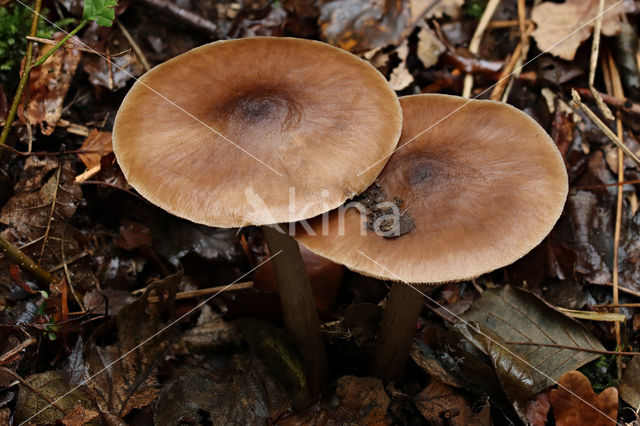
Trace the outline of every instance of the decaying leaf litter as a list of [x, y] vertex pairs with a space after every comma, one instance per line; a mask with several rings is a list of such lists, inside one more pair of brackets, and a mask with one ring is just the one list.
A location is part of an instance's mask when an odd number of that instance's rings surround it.
[[[0, 182], [2, 237], [52, 275], [49, 283], [37, 279], [13, 256], [0, 259], [0, 423], [21, 422], [76, 424], [210, 422], [339, 424], [343, 423], [484, 424], [507, 421], [542, 424], [547, 420], [612, 424], [609, 415], [631, 423], [638, 408], [637, 357], [640, 322], [638, 168], [572, 100], [573, 88], [633, 154], [640, 153], [637, 119], [640, 111], [636, 4], [630, 1], [546, 2], [477, 0], [429, 2], [283, 1], [216, 2], [120, 1], [111, 16], [108, 1], [87, 2], [95, 11], [83, 9], [83, 1], [44, 2], [44, 16], [68, 32], [86, 20], [86, 26], [67, 44], [85, 44], [100, 54], [59, 48], [45, 64], [32, 72], [5, 144], [23, 153], [3, 152]], [[435, 286], [423, 305], [409, 364], [401, 381], [387, 384], [366, 375], [389, 283], [343, 270], [312, 278], [329, 359], [331, 386], [322, 399], [309, 399], [296, 347], [283, 330], [272, 276], [244, 275], [267, 257], [259, 229], [224, 230], [200, 226], [171, 216], [146, 202], [127, 184], [112, 153], [110, 132], [117, 109], [133, 79], [152, 66], [209, 41], [257, 35], [292, 36], [320, 39], [359, 54], [381, 71], [400, 95], [434, 92], [461, 95], [466, 85], [471, 97], [502, 99], [531, 115], [547, 130], [562, 153], [569, 173], [570, 191], [564, 213], [549, 237], [517, 263], [471, 281]], [[4, 120], [16, 92], [21, 64], [1, 73], [0, 111]], [[2, 2], [1, 14], [23, 15], [23, 34], [0, 27], [0, 32], [25, 47], [31, 15], [18, 1]], [[215, 292], [206, 290], [239, 281], [192, 314], [151, 338]], [[52, 45], [40, 42], [33, 54], [33, 62]], [[599, 109], [605, 103], [615, 118], [608, 121]], [[593, 30], [601, 30], [600, 46], [593, 48]], [[480, 40], [476, 51], [470, 54], [471, 40]], [[59, 41], [53, 30], [43, 36]], [[575, 394], [601, 411], [591, 410]], [[607, 10], [599, 23], [597, 9]]]

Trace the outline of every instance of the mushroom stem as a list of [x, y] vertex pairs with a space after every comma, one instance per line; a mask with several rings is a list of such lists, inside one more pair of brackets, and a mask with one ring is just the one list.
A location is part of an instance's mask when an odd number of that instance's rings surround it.
[[298, 244], [292, 237], [269, 226], [261, 227], [270, 252], [271, 253], [283, 252], [271, 259], [278, 285], [285, 327], [292, 334], [299, 345], [302, 354], [310, 395], [315, 396], [321, 393], [325, 390], [327, 382], [327, 363], [323, 340], [320, 334], [320, 323], [311, 290], [310, 282]]
[[423, 300], [422, 295], [409, 285], [397, 281], [392, 287], [384, 311], [382, 323], [379, 331], [375, 351], [370, 364], [370, 375], [379, 378], [385, 382], [396, 381], [401, 378], [409, 355], [409, 351], [415, 335], [416, 326]]

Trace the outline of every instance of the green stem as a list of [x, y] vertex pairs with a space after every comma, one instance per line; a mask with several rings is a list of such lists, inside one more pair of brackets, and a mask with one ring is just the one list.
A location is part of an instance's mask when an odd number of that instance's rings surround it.
[[[74, 35], [78, 33], [90, 21], [84, 18], [79, 25], [70, 32], [61, 40], [56, 44], [44, 55], [31, 65], [33, 49], [33, 41], [28, 41], [23, 74], [21, 76], [16, 94], [6, 119], [4, 127], [0, 136], [0, 145], [5, 145], [12, 124], [14, 120], [25, 89], [28, 82], [31, 70], [41, 65], [64, 44]], [[37, 29], [42, 0], [36, 0], [30, 34], [31, 37], [36, 37]]]
[[0, 236], [0, 253], [6, 255], [10, 260], [16, 264], [23, 270], [28, 273], [42, 286], [47, 286], [52, 283], [57, 282], [56, 278], [52, 276], [49, 272], [40, 266], [28, 256], [22, 252], [5, 239]]
[[[6, 118], [2, 133], [0, 133], [0, 145], [4, 145], [8, 137], [9, 132], [16, 115], [18, 107], [21, 101], [23, 93], [29, 78], [30, 72], [32, 68], [31, 64], [34, 41], [28, 41], [26, 54], [24, 71], [20, 79], [17, 91], [8, 114]], [[42, 2], [42, 0], [36, 0], [34, 7], [34, 11], [30, 31], [31, 37], [36, 36]]]
[[66, 42], [70, 38], [80, 31], [90, 20], [86, 19], [81, 21], [79, 25], [70, 32], [47, 52], [47, 53], [37, 60], [32, 66], [32, 69], [41, 65]]

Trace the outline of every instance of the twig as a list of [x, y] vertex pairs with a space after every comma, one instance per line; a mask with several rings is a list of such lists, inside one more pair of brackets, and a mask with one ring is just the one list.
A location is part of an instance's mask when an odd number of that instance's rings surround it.
[[616, 313], [606, 313], [590, 311], [584, 311], [569, 309], [558, 307], [557, 309], [569, 316], [575, 318], [596, 321], [609, 321], [618, 323], [620, 322], [624, 322], [626, 318], [625, 315]]
[[178, 6], [169, 0], [142, 0], [142, 3], [167, 13], [180, 21], [196, 29], [209, 35], [218, 36], [218, 29], [217, 25], [197, 14]]
[[34, 337], [30, 337], [18, 345], [1, 355], [0, 356], [0, 364], [4, 364], [24, 349], [38, 341]]
[[617, 308], [621, 307], [634, 308], [640, 308], [640, 303], [613, 303], [611, 304], [597, 304], [592, 306], [595, 308]]
[[63, 262], [51, 268], [50, 271], [52, 272], [56, 271], [60, 269], [64, 269], [66, 264], [67, 265], [73, 263], [78, 260], [89, 255], [93, 254], [91, 251], [85, 250], [65, 260], [63, 256]]
[[498, 81], [494, 87], [490, 96], [490, 100], [499, 101], [502, 97], [505, 88], [509, 80], [508, 77], [512, 72], [520, 56], [522, 48], [522, 42], [519, 42], [510, 57], [509, 60], [504, 67]]
[[151, 68], [149, 63], [146, 57], [140, 47], [135, 41], [124, 25], [116, 18], [114, 21], [120, 30], [128, 41], [144, 67], [145, 71], [149, 71]]
[[[198, 297], [214, 294], [218, 292], [227, 292], [234, 291], [251, 288], [253, 288], [254, 282], [252, 281], [238, 283], [230, 286], [220, 286], [211, 288], [187, 291], [181, 292], [177, 292], [175, 296], [175, 300], [179, 300]], [[157, 296], [149, 296], [147, 300], [150, 303], [156, 303], [160, 302], [160, 298]], [[137, 293], [141, 290], [136, 290]]]
[[[517, 26], [521, 25], [519, 19], [514, 19], [512, 20], [498, 20], [489, 22], [487, 26], [487, 30], [490, 30], [508, 28]], [[529, 24], [533, 22], [533, 21], [529, 19], [528, 19], [524, 21], [526, 22], [524, 23]]]
[[599, 109], [600, 109], [606, 119], [613, 120], [614, 118], [610, 110], [600, 97], [594, 86], [595, 77], [598, 61], [601, 31], [604, 7], [604, 0], [599, 0], [598, 12], [594, 26], [592, 47], [591, 51], [589, 75], [589, 88]]
[[[598, 96], [606, 103], [611, 107], [624, 112], [635, 115], [640, 115], [640, 104], [635, 103], [628, 99], [619, 99], [604, 93], [598, 92]], [[574, 88], [581, 96], [588, 97], [594, 99], [592, 92], [586, 88]]]
[[58, 127], [64, 127], [68, 133], [74, 134], [87, 137], [91, 132], [88, 127], [75, 123], [70, 122], [64, 119], [59, 119], [56, 125]]
[[589, 348], [577, 347], [559, 344], [547, 343], [528, 342], [524, 342], [506, 341], [505, 343], [509, 345], [524, 345], [537, 346], [558, 348], [586, 352], [601, 354], [606, 355], [631, 356], [636, 356], [640, 355], [640, 352], [633, 352], [613, 351], [593, 349]]
[[519, 78], [521, 74], [523, 66], [527, 58], [530, 45], [530, 35], [535, 27], [534, 23], [530, 20], [526, 20], [526, 6], [524, 0], [518, 0], [517, 4], [518, 18], [518, 24], [520, 32], [522, 46], [519, 57], [514, 66], [514, 70], [508, 82], [501, 99], [502, 102], [507, 102], [509, 96], [513, 86], [515, 79]]
[[640, 179], [634, 179], [630, 180], [613, 183], [607, 184], [592, 185], [576, 186], [572, 187], [576, 189], [583, 189], [587, 190], [596, 189], [602, 189], [608, 187], [617, 186], [621, 186], [629, 184], [640, 184]]
[[41, 392], [36, 388], [33, 387], [29, 382], [24, 379], [19, 375], [13, 371], [5, 367], [0, 367], [0, 372], [2, 372], [13, 377], [17, 380], [24, 386], [43, 399], [51, 406], [60, 411], [64, 415], [68, 414], [60, 407], [55, 403], [59, 400], [53, 401], [46, 395]]
[[[52, 223], [55, 212], [58, 191], [62, 170], [62, 158], [59, 159], [58, 169], [56, 173], [56, 178], [54, 191], [52, 197], [50, 214], [48, 220], [46, 228], [43, 239], [42, 245], [38, 262], [41, 263], [43, 258], [51, 227], [51, 223]], [[61, 146], [61, 150], [63, 150], [65, 146]]]
[[594, 123], [598, 128], [600, 128], [610, 140], [637, 164], [640, 166], [640, 159], [610, 130], [587, 106], [582, 103], [578, 92], [572, 89], [572, 94], [573, 100], [576, 104]]
[[[501, 0], [489, 0], [478, 25], [474, 33], [469, 46], [469, 52], [474, 55], [478, 53], [481, 41], [487, 26], [500, 1]], [[473, 83], [473, 76], [470, 74], [465, 75], [462, 96], [468, 98], [471, 94]]]
[[52, 49], [51, 49], [34, 63], [31, 68], [37, 67], [45, 63], [48, 58], [52, 55], [62, 46], [73, 36], [79, 32], [90, 21], [85, 19], [85, 20], [81, 21], [79, 25], [70, 32], [65, 35], [60, 41], [56, 43]]
[[[8, 114], [2, 131], [0, 134], [0, 145], [4, 145], [7, 139], [14, 120], [26, 86], [28, 82], [32, 66], [31, 64], [33, 52], [33, 41], [28, 41], [25, 59], [25, 64], [23, 73], [20, 78], [17, 90]], [[30, 32], [30, 36], [36, 36], [38, 25], [42, 3], [42, 0], [36, 0], [33, 10], [33, 14]]]
[[57, 283], [59, 281], [47, 271], [34, 262], [31, 258], [0, 236], [0, 252], [8, 257], [11, 261], [15, 263], [23, 270], [30, 274], [39, 284], [48, 286], [53, 283]]
[[[94, 54], [99, 55], [103, 55], [105, 54], [94, 49], [81, 46], [70, 42], [67, 42], [60, 46], [61, 48], [75, 50]], [[57, 41], [39, 37], [27, 36], [26, 39], [32, 41], [44, 44], [51, 45], [56, 45], [60, 42]], [[131, 51], [130, 47], [116, 54], [110, 56], [115, 57], [123, 56]]]
[[66, 279], [66, 282], [76, 302], [82, 311], [85, 312], [86, 310], [81, 300], [77, 294], [72, 283], [71, 276], [67, 263], [64, 246], [65, 240], [65, 234], [67, 227], [65, 225], [60, 244], [61, 251], [62, 263]]
[[[614, 233], [613, 274], [612, 278], [613, 284], [613, 304], [619, 303], [619, 251], [621, 231], [622, 210], [623, 198], [623, 187], [619, 185], [617, 193], [616, 214]], [[611, 82], [613, 95], [619, 99], [624, 99], [624, 92], [619, 73], [612, 54], [608, 51], [606, 55]], [[618, 184], [624, 180], [624, 155], [621, 149], [618, 147], [618, 164], [617, 166]], [[616, 120], [618, 138], [623, 141], [624, 133], [620, 113], [618, 110]], [[615, 327], [616, 343], [618, 349], [623, 349], [621, 335], [621, 329], [620, 324], [616, 323]], [[618, 356], [617, 363], [617, 370], [619, 380], [622, 376], [622, 359]], [[618, 313], [619, 309], [615, 307], [614, 312]]]

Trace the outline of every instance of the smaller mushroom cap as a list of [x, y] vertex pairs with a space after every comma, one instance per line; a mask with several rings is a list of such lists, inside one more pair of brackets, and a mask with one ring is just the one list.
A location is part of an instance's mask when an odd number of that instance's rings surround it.
[[400, 98], [404, 116], [402, 135], [397, 148], [377, 180], [388, 201], [399, 199], [402, 211], [406, 209], [416, 226], [413, 230], [396, 238], [385, 238], [368, 229], [362, 236], [367, 218], [355, 208], [340, 208], [331, 212], [324, 232], [321, 216], [308, 222], [317, 235], [308, 235], [302, 226], [298, 226], [296, 238], [309, 249], [362, 274], [408, 283], [435, 283], [469, 279], [512, 263], [537, 246], [550, 231], [562, 212], [568, 189], [568, 179], [562, 156], [546, 132], [529, 116], [509, 105], [490, 101], [471, 100], [445, 95], [418, 95]]
[[290, 38], [256, 37], [216, 42], [193, 49], [154, 68], [133, 85], [118, 111], [113, 130], [114, 152], [129, 183], [147, 199], [173, 214], [205, 225], [226, 227], [290, 222], [311, 217], [336, 207], [371, 184], [384, 165], [380, 163], [363, 175], [354, 173], [393, 151], [400, 135], [402, 115], [397, 97], [384, 78], [374, 67], [354, 55], [321, 42]]

